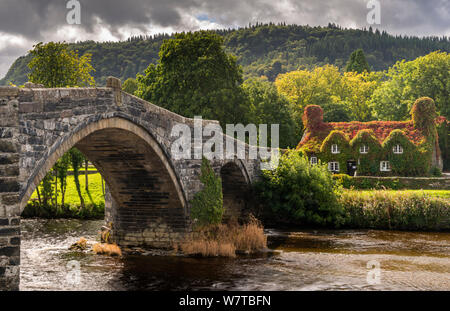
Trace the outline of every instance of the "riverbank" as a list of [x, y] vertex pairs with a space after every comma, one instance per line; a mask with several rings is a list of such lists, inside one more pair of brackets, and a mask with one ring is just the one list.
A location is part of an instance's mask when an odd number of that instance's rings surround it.
[[81, 208], [81, 203], [75, 184], [73, 175], [67, 176], [67, 187], [64, 198], [64, 206], [62, 206], [62, 194], [58, 190], [57, 203], [56, 205], [54, 199], [46, 207], [44, 204], [40, 204], [37, 191], [33, 193], [21, 217], [28, 218], [38, 217], [43, 218], [68, 218], [91, 219], [100, 219], [104, 218], [104, 194], [103, 192], [104, 180], [102, 184], [102, 176], [98, 173], [88, 175], [88, 189], [86, 189], [86, 180], [84, 174], [79, 176], [79, 180], [81, 192], [85, 205], [85, 209]]

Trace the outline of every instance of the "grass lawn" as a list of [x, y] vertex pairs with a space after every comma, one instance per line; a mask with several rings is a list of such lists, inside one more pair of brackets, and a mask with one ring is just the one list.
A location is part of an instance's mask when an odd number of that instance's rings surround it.
[[[376, 190], [378, 191], [382, 191], [388, 194], [397, 195], [395, 196], [404, 194], [405, 195], [417, 194], [419, 195], [424, 194], [431, 197], [437, 197], [441, 198], [450, 199], [450, 190]], [[343, 191], [350, 192], [354, 192], [362, 194], [369, 194], [374, 191], [370, 190], [345, 190]]]
[[[99, 173], [95, 174], [91, 174], [88, 176], [89, 188], [89, 192], [86, 191], [85, 186], [85, 175], [83, 174], [79, 176], [80, 183], [82, 195], [84, 199], [86, 204], [96, 203], [96, 205], [104, 203], [104, 199], [102, 189], [101, 175]], [[68, 204], [72, 206], [80, 206], [80, 202], [78, 194], [76, 188], [73, 175], [67, 177], [67, 189], [65, 195], [65, 204]], [[59, 184], [58, 185], [58, 203], [61, 204], [61, 196]], [[37, 199], [37, 192], [35, 191], [31, 198], [33, 199]]]

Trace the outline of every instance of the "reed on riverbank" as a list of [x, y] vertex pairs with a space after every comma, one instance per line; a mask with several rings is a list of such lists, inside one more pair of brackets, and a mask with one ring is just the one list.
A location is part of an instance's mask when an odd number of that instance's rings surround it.
[[206, 226], [198, 229], [193, 233], [190, 239], [180, 244], [179, 247], [184, 254], [189, 255], [200, 255], [206, 257], [218, 256], [227, 257], [235, 257], [237, 252], [248, 253], [253, 253], [261, 250], [267, 248], [267, 238], [264, 234], [264, 230], [262, 224], [256, 218], [251, 217], [248, 223], [241, 225], [236, 221], [225, 224], [218, 224]]

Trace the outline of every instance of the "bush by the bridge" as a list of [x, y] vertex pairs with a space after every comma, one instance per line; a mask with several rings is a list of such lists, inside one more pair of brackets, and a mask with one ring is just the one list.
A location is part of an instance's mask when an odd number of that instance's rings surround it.
[[382, 190], [378, 191], [343, 191], [339, 199], [340, 205], [344, 208], [345, 214], [345, 226], [353, 228], [391, 229], [400, 230], [430, 230], [435, 231], [446, 230], [450, 230], [450, 202], [448, 198], [436, 196], [424, 191], [386, 191]]
[[224, 212], [223, 202], [222, 185], [221, 178], [216, 175], [209, 162], [204, 156], [202, 160], [200, 180], [204, 185], [204, 188], [196, 194], [191, 202], [192, 203], [190, 214], [191, 218], [196, 226], [204, 226], [221, 223]]
[[315, 165], [310, 165], [308, 158], [304, 155], [297, 151], [291, 150], [283, 155], [280, 159], [279, 165], [274, 171], [263, 171], [262, 180], [255, 185], [255, 188], [260, 201], [264, 208], [264, 218], [279, 223], [313, 226], [339, 226], [342, 221], [342, 209], [338, 202], [338, 188], [326, 166], [321, 164]]

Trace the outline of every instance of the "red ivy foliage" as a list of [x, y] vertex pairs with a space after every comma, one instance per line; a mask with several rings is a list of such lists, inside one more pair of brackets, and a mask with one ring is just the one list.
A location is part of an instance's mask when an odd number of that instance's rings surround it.
[[438, 116], [435, 121], [436, 123], [436, 125], [440, 125], [444, 123], [449, 124], [450, 124], [450, 121], [448, 120], [443, 116]]
[[305, 107], [303, 116], [302, 117], [303, 124], [306, 129], [311, 130], [318, 130], [318, 129], [323, 123], [323, 110], [320, 106], [316, 105], [309, 105]]
[[304, 148], [312, 152], [318, 152], [323, 141], [329, 134], [333, 130], [341, 131], [347, 135], [350, 140], [354, 138], [359, 131], [368, 129], [373, 131], [377, 140], [382, 144], [392, 131], [396, 129], [402, 130], [411, 142], [418, 145], [425, 141], [425, 137], [419, 129], [415, 128], [412, 120], [408, 121], [382, 121], [360, 122], [355, 121], [351, 122], [337, 122], [323, 123], [323, 111], [320, 106], [310, 105], [305, 108], [303, 119], [306, 130], [305, 134], [299, 144], [297, 148]]

